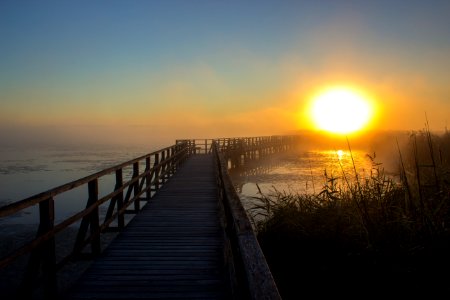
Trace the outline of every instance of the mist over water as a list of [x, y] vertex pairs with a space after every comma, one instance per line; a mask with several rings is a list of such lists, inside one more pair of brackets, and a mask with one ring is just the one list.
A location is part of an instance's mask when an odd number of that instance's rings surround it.
[[[15, 202], [64, 184], [84, 177], [155, 150], [142, 146], [81, 146], [35, 147], [16, 146], [1, 148], [0, 153], [0, 206]], [[57, 220], [61, 220], [81, 210], [85, 207], [88, 196], [86, 187], [74, 189], [55, 197], [55, 216]], [[16, 215], [7, 218], [2, 222], [23, 223], [33, 223], [37, 221], [37, 206], [23, 211]], [[114, 179], [113, 175], [104, 177], [99, 183], [100, 193], [112, 192], [114, 185]]]
[[[372, 162], [367, 155], [376, 156], [375, 161], [383, 163], [383, 167], [393, 174], [396, 172], [395, 138], [369, 138], [365, 141], [348, 138], [352, 147], [350, 152], [346, 140], [323, 139], [318, 136], [304, 134], [297, 150], [279, 155], [263, 160], [259, 160], [240, 169], [230, 171], [232, 179], [246, 206], [250, 205], [252, 197], [256, 196], [258, 191], [257, 184], [265, 194], [274, 189], [298, 193], [316, 193], [321, 191], [324, 185], [324, 172], [329, 176], [342, 177], [343, 171], [351, 181], [355, 175], [351, 154], [358, 174], [370, 174]], [[27, 144], [0, 147], [0, 206], [18, 201], [66, 183], [73, 181], [164, 147], [157, 143], [152, 146], [131, 143], [119, 145], [65, 144], [48, 146], [26, 145]], [[62, 220], [85, 208], [87, 197], [86, 187], [82, 187], [55, 197], [56, 220]], [[1, 222], [22, 223], [35, 223], [37, 219], [37, 207], [23, 211], [12, 217], [4, 218]], [[100, 194], [113, 191], [114, 185], [114, 174], [101, 178], [99, 185]], [[124, 170], [124, 177], [127, 172], [131, 174], [132, 170]]]
[[399, 180], [399, 150], [397, 143], [401, 149], [408, 135], [406, 132], [392, 132], [371, 133], [358, 137], [332, 136], [326, 137], [309, 132], [304, 132], [296, 150], [286, 153], [280, 154], [254, 162], [235, 170], [230, 170], [231, 177], [237, 191], [245, 207], [250, 209], [255, 201], [254, 197], [259, 197], [259, 188], [262, 193], [267, 195], [272, 193], [276, 190], [293, 194], [319, 194], [325, 187], [327, 178], [337, 178], [338, 183], [343, 184], [346, 179], [350, 182], [370, 177], [373, 172], [382, 171], [395, 181]]
[[296, 194], [317, 194], [322, 191], [326, 183], [326, 177], [333, 177], [339, 180], [344, 180], [344, 173], [348, 181], [356, 181], [355, 171], [360, 179], [370, 176], [370, 173], [375, 166], [372, 161], [367, 155], [367, 153], [361, 150], [345, 151], [340, 149], [338, 150], [320, 150], [298, 151], [278, 155], [268, 160], [261, 162], [260, 166], [253, 168], [251, 166], [236, 170], [231, 172], [232, 180], [241, 199], [246, 208], [250, 208], [254, 202], [253, 198], [259, 195], [258, 186], [263, 194], [270, 194], [275, 190]]

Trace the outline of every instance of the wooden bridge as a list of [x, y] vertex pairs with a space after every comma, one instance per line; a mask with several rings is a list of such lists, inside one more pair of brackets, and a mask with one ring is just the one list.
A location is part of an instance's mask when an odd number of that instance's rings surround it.
[[[179, 140], [172, 146], [146, 155], [28, 198], [0, 208], [0, 217], [6, 217], [38, 204], [40, 221], [35, 238], [0, 260], [0, 271], [22, 256], [28, 256], [28, 262], [23, 274], [23, 279], [14, 296], [21, 299], [280, 299], [278, 291], [246, 213], [229, 178], [228, 170], [251, 160], [292, 148], [296, 142], [296, 136], [272, 136], [266, 137], [205, 140]], [[55, 225], [55, 197], [78, 187], [86, 187], [88, 199], [85, 209]], [[88, 258], [94, 261], [70, 290], [58, 289], [57, 281], [58, 271], [70, 262]], [[62, 257], [56, 253], [55, 238], [74, 223], [79, 227], [72, 252]], [[99, 193], [99, 184], [104, 176], [115, 176], [115, 186], [113, 191], [106, 194]], [[118, 235], [102, 252], [101, 245], [102, 233], [118, 231]], [[137, 215], [127, 223], [126, 214]]]

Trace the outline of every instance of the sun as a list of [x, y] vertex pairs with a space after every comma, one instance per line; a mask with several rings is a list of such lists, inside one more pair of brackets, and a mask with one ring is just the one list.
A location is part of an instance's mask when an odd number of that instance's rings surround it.
[[356, 91], [349, 88], [340, 88], [332, 88], [325, 91], [314, 97], [310, 113], [312, 120], [317, 128], [323, 130], [328, 131], [333, 133], [346, 134], [361, 130], [363, 128], [368, 124], [373, 114], [373, 109], [369, 101], [361, 94]]

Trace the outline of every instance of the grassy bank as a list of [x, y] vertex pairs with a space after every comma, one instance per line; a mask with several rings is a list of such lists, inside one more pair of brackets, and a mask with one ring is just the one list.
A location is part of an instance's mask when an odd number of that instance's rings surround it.
[[261, 194], [255, 199], [258, 203], [251, 211], [254, 217], [259, 241], [284, 299], [299, 299], [307, 293], [318, 295], [364, 295], [360, 292], [377, 294], [396, 293], [403, 296], [420, 294], [449, 293], [450, 265], [450, 184], [449, 176], [450, 142], [449, 134], [433, 135], [427, 130], [411, 134], [407, 143], [397, 150], [400, 180], [396, 181], [386, 175], [382, 166], [373, 159], [373, 167], [369, 176], [363, 177], [355, 172], [351, 174], [342, 172], [338, 178], [325, 174], [325, 184], [320, 192], [315, 195], [303, 195], [274, 190], [268, 194]]

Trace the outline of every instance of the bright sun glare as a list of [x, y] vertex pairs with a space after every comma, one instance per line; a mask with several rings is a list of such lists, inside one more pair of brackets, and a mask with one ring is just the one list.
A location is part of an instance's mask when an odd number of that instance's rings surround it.
[[311, 116], [316, 126], [320, 129], [335, 133], [345, 134], [357, 131], [361, 129], [368, 124], [373, 113], [372, 107], [367, 99], [357, 92], [346, 88], [334, 88], [325, 91], [314, 98], [311, 111]]

